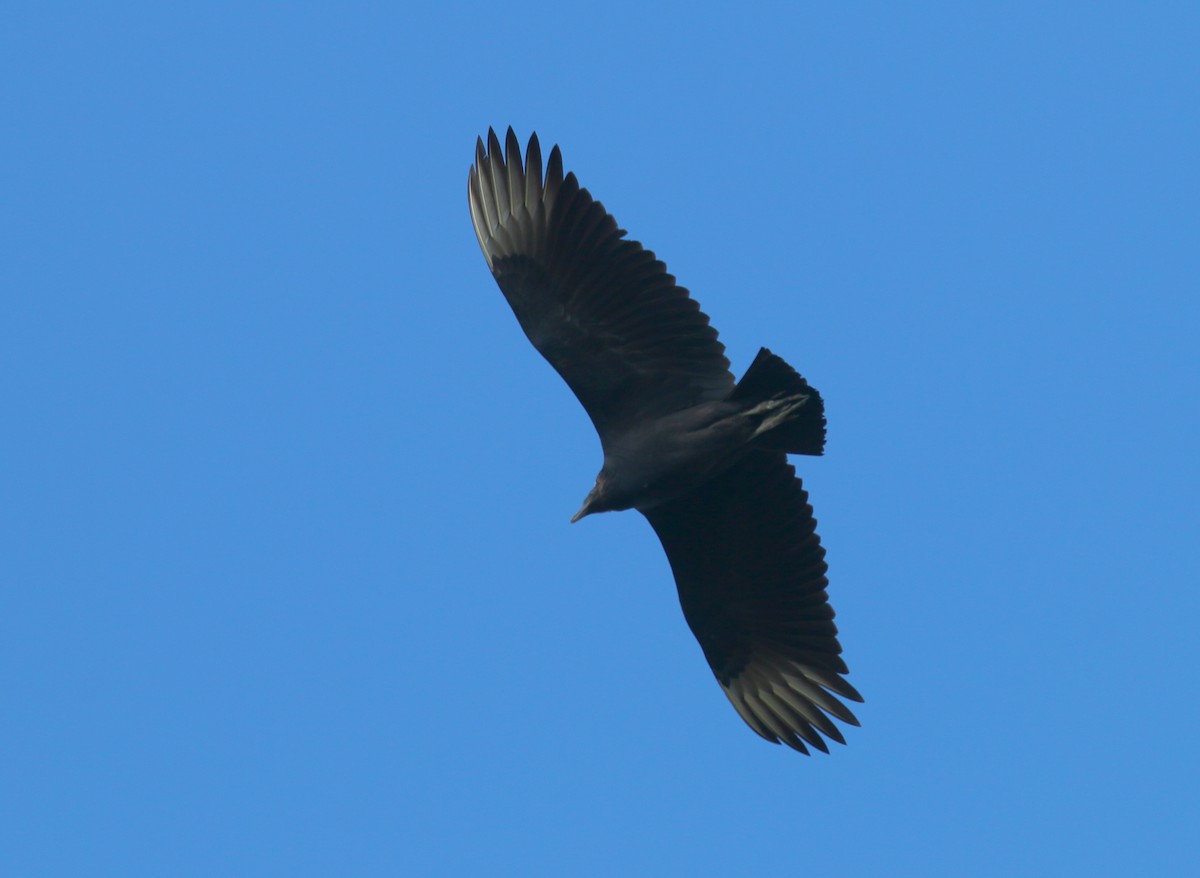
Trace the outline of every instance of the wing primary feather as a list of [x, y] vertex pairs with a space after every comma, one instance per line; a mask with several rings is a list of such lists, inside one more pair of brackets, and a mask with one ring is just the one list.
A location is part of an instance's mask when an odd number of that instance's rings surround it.
[[520, 144], [513, 129], [510, 125], [506, 133], [505, 153], [505, 163], [507, 171], [507, 185], [511, 215], [517, 215], [525, 205], [525, 183]]
[[763, 663], [762, 668], [764, 676], [768, 678], [775, 694], [784, 701], [804, 720], [815, 727], [823, 734], [841, 744], [845, 744], [844, 736], [815, 703], [803, 691], [798, 691], [789, 684], [786, 677], [771, 663]]
[[551, 150], [547, 164], [545, 178], [545, 185], [543, 199], [548, 211], [555, 209], [558, 197], [563, 181], [563, 165], [560, 147], [556, 144]]
[[507, 191], [507, 177], [502, 158], [502, 149], [494, 129], [489, 128], [488, 141], [488, 164], [490, 171], [493, 196], [497, 211], [497, 225], [503, 224], [509, 214], [509, 199]]
[[780, 740], [785, 741], [790, 737], [787, 723], [777, 716], [762, 699], [759, 691], [752, 681], [747, 681], [750, 685], [745, 686], [743, 690], [743, 697], [747, 704], [767, 729]]
[[844, 705], [819, 685], [815, 683], [801, 672], [792, 672], [790, 668], [777, 668], [778, 672], [783, 675], [793, 689], [831, 715], [842, 721], [855, 726], [861, 725], [854, 714]]
[[[477, 202], [483, 221], [480, 231], [490, 237], [492, 230], [498, 226], [498, 217], [493, 206], [489, 203], [492, 196], [491, 171], [491, 166], [484, 151], [484, 143], [482, 138], [478, 138], [477, 143], [475, 167], [478, 173], [476, 183]], [[492, 259], [489, 253], [489, 266]]]
[[478, 172], [473, 165], [469, 173], [469, 205], [473, 228], [478, 242], [483, 252], [489, 269], [492, 267], [492, 259], [485, 238], [486, 219], [482, 212], [481, 196]]
[[744, 699], [742, 686], [728, 687], [722, 686], [722, 690], [738, 714], [749, 727], [764, 739], [776, 744], [780, 743], [775, 737], [761, 722]]
[[785, 727], [788, 733], [784, 740], [797, 735], [810, 745], [823, 752], [828, 753], [828, 746], [818, 733], [813, 729], [809, 723], [784, 700], [780, 697], [776, 690], [768, 684], [758, 687], [758, 696], [763, 705], [773, 713]]
[[824, 687], [841, 696], [860, 703], [864, 700], [852, 684], [843, 678], [822, 668], [810, 665], [803, 665], [801, 669], [805, 676]]
[[525, 180], [526, 184], [525, 205], [531, 209], [542, 201], [543, 194], [542, 183], [542, 162], [540, 146], [536, 133], [532, 133], [527, 146], [525, 161]]

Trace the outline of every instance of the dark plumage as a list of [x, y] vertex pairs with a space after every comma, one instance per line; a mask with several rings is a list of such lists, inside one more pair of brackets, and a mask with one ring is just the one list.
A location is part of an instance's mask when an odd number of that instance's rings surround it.
[[473, 225], [488, 265], [528, 338], [565, 380], [591, 417], [605, 451], [603, 467], [574, 521], [590, 513], [635, 508], [647, 518], [661, 540], [675, 577], [683, 612], [725, 694], [746, 723], [763, 738], [808, 753], [806, 744], [828, 752], [824, 737], [845, 743], [830, 716], [857, 726], [857, 719], [834, 695], [860, 702], [862, 698], [848, 681], [827, 592], [826, 565], [808, 498], [786, 454], [821, 455], [826, 435], [822, 396], [780, 358], [763, 349], [737, 384], [710, 321], [654, 254], [630, 239], [570, 173], [564, 176], [559, 148], [552, 149], [544, 173], [537, 135], [530, 138], [523, 166], [519, 143], [510, 127], [503, 151], [494, 130], [477, 142], [476, 161], [469, 173], [469, 203]]

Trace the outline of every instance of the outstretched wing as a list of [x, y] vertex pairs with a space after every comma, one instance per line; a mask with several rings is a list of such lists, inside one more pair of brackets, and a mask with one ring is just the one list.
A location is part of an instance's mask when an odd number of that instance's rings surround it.
[[783, 453], [753, 452], [729, 470], [690, 495], [644, 512], [662, 542], [674, 573], [684, 614], [725, 694], [746, 723], [763, 738], [808, 753], [805, 742], [828, 753], [822, 735], [844, 744], [844, 738], [829, 716], [857, 726], [857, 719], [835, 696], [861, 701], [861, 695], [841, 676], [847, 672], [827, 596], [826, 565], [806, 492]]
[[725, 396], [734, 383], [723, 348], [706, 316], [651, 251], [626, 238], [612, 216], [579, 185], [574, 173], [564, 176], [559, 148], [554, 146], [543, 178], [541, 153], [536, 134], [529, 141], [524, 167], [517, 138], [509, 127], [503, 154], [495, 131], [489, 130], [486, 154], [482, 138], [477, 142], [476, 161], [469, 173], [469, 203], [473, 225], [487, 263], [530, 341], [562, 376], [587, 411], [601, 437], [645, 419]]

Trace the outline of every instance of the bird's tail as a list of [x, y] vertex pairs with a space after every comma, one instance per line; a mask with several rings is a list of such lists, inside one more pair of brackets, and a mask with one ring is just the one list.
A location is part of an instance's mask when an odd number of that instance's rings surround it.
[[781, 358], [763, 347], [732, 392], [730, 399], [749, 404], [748, 412], [760, 420], [755, 435], [755, 445], [794, 454], [821, 455], [824, 448], [826, 427], [823, 403], [820, 393]]

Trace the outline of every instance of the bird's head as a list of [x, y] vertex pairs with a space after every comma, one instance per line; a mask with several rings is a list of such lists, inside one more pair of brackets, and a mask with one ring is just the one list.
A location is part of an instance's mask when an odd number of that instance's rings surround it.
[[620, 465], [614, 466], [607, 457], [605, 464], [596, 478], [595, 485], [585, 499], [580, 509], [571, 519], [572, 524], [592, 513], [628, 510], [634, 508], [646, 508], [657, 502], [646, 473], [643, 469]]
[[588, 494], [579, 510], [571, 519], [571, 523], [575, 523], [586, 516], [595, 512], [606, 511], [603, 504], [604, 488], [604, 484], [601, 478], [598, 477], [594, 486]]
[[585, 499], [580, 509], [571, 519], [572, 524], [590, 514], [628, 508], [617, 501], [609, 481], [602, 472], [597, 478], [594, 486]]

